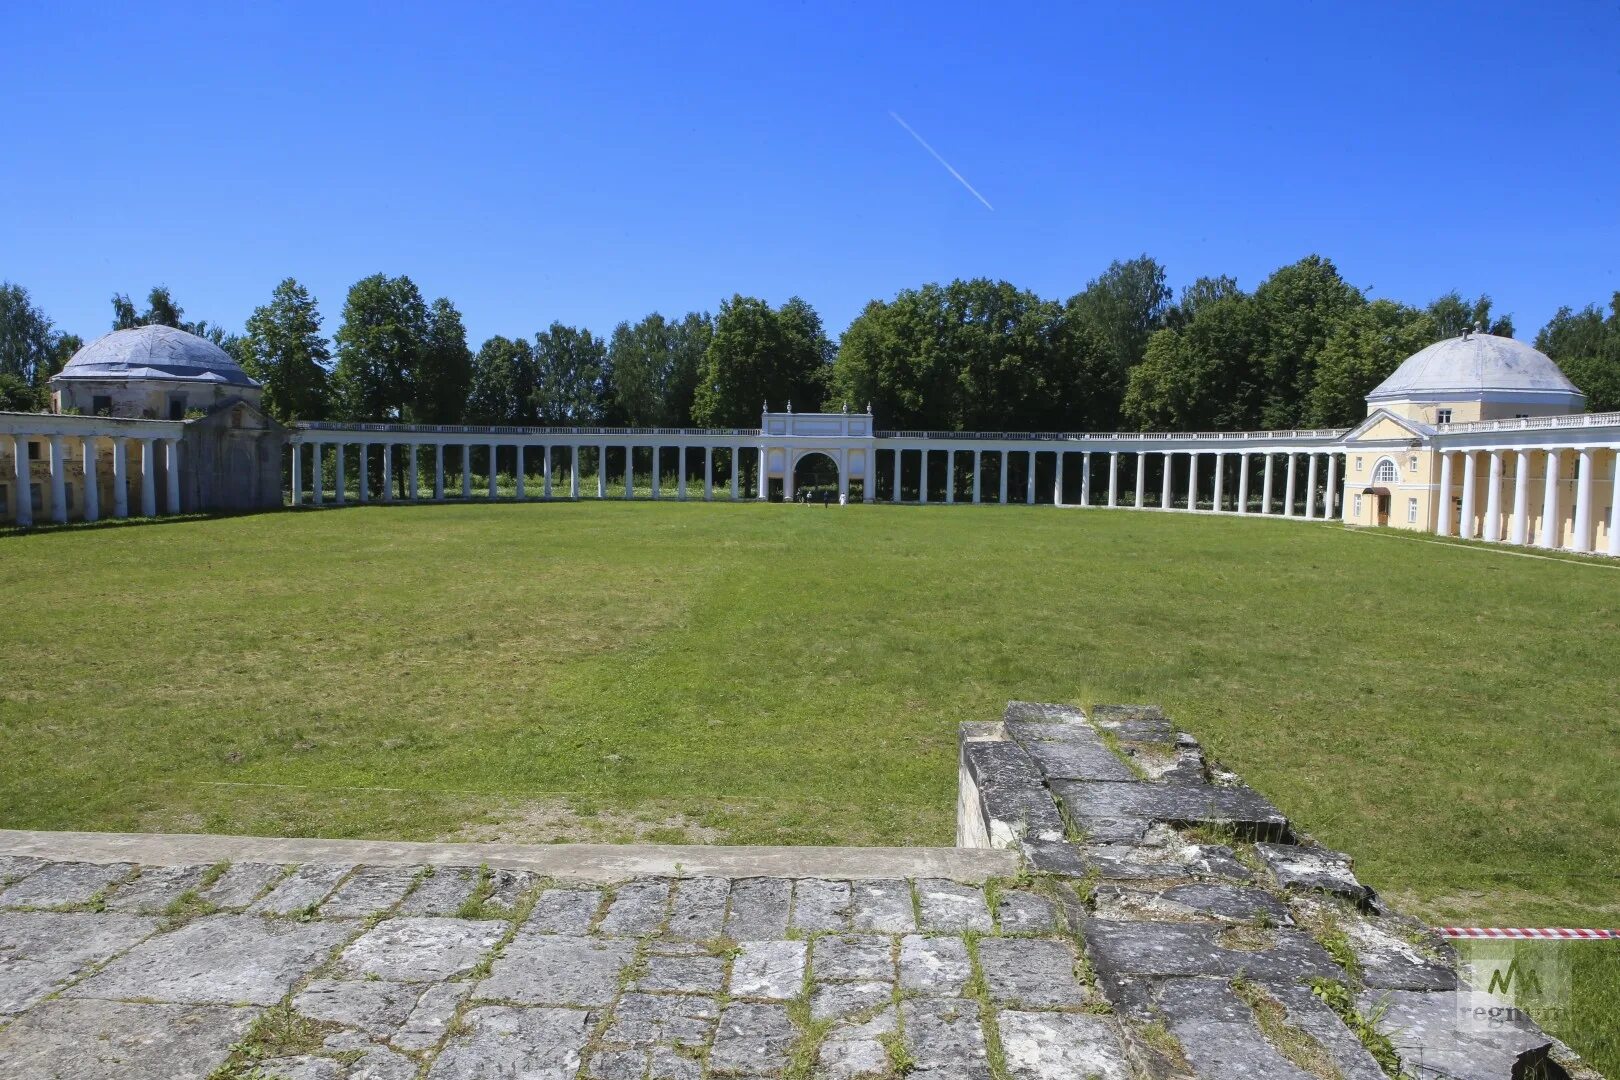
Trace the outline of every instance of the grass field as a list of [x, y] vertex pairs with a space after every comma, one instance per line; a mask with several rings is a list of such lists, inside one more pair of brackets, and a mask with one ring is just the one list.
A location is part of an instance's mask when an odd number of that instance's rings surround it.
[[[1013, 507], [823, 507], [621, 503], [477, 504], [367, 508], [0, 535], [0, 588], [8, 599], [0, 636], [0, 823], [12, 827], [416, 838], [947, 845], [954, 840], [956, 724], [997, 716], [1006, 699], [1158, 702], [1322, 842], [1354, 852], [1362, 877], [1414, 912], [1445, 923], [1620, 925], [1620, 736], [1614, 710], [1620, 639], [1620, 570], [1591, 562], [1539, 560], [1321, 524]], [[1620, 1012], [1620, 950], [1591, 946], [1577, 958], [1581, 1008]], [[1620, 1068], [1618, 1037], [1600, 1024], [1587, 1052]]]

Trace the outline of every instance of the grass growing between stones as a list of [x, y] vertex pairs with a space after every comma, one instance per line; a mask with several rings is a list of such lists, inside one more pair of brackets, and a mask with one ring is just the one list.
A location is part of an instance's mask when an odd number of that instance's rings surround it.
[[1363, 877], [1398, 903], [1443, 921], [1614, 925], [1620, 848], [1620, 781], [1612, 707], [1612, 659], [1620, 642], [1620, 575], [1609, 569], [1438, 545], [1398, 544], [1320, 524], [1006, 507], [821, 507], [592, 503], [381, 507], [0, 536], [0, 586], [12, 600], [0, 646], [0, 738], [17, 750], [0, 776], [0, 818], [7, 826], [410, 838], [637, 839], [810, 844], [950, 844], [953, 833], [956, 724], [997, 716], [1006, 699], [1156, 701], [1321, 841], [1353, 852]]

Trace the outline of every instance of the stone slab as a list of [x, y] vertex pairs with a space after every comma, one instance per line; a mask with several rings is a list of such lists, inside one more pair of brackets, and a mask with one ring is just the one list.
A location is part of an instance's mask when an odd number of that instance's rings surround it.
[[813, 948], [812, 974], [816, 981], [895, 981], [896, 971], [893, 945], [889, 939], [860, 936], [827, 936], [816, 939]]
[[724, 927], [727, 900], [731, 884], [725, 879], [707, 877], [682, 879], [676, 883], [676, 892], [666, 933], [670, 937], [680, 940], [702, 941], [720, 937]]
[[1376, 894], [1354, 876], [1351, 858], [1343, 853], [1322, 847], [1261, 842], [1255, 845], [1255, 852], [1282, 888], [1298, 891], [1321, 891], [1346, 898], [1359, 905], [1370, 906], [1376, 902]]
[[1231, 825], [1246, 835], [1270, 837], [1285, 836], [1288, 828], [1287, 816], [1251, 788], [1182, 783], [1098, 783], [1058, 780], [1050, 784], [1068, 814], [1084, 826], [1084, 818], [1136, 818], [1182, 826], [1199, 825]]
[[796, 881], [794, 891], [794, 907], [790, 922], [790, 928], [808, 933], [845, 930], [849, 927], [852, 902], [850, 882], [809, 878]]
[[621, 975], [634, 959], [634, 943], [626, 941], [521, 933], [508, 943], [500, 958], [494, 962], [489, 977], [477, 985], [475, 997], [535, 1005], [603, 1006], [611, 1002], [619, 986]]
[[1157, 923], [1093, 920], [1084, 925], [1082, 933], [1099, 978], [1115, 998], [1124, 996], [1124, 986], [1131, 976], [1201, 976], [1227, 979], [1242, 976], [1259, 983], [1298, 984], [1317, 977], [1342, 981], [1347, 977], [1322, 948], [1301, 932], [1290, 930], [1266, 931], [1271, 947], [1253, 950], [1223, 946], [1221, 937], [1231, 929], [1213, 924]]
[[337, 885], [339, 881], [353, 869], [352, 864], [337, 864], [322, 863], [297, 866], [291, 874], [284, 878], [267, 894], [247, 909], [256, 914], [290, 915], [316, 909]]
[[966, 931], [991, 932], [993, 923], [982, 889], [941, 879], [919, 879], [915, 885], [921, 917], [921, 929], [930, 932], [960, 933]]
[[1289, 1061], [1263, 1035], [1250, 1009], [1225, 982], [1203, 979], [1175, 979], [1164, 985], [1158, 999], [1158, 1008], [1197, 1076], [1238, 1080], [1317, 1080], [1313, 1075]]
[[1087, 724], [1087, 713], [1082, 709], [1072, 705], [1016, 701], [1009, 701], [1004, 710], [1002, 720], [1004, 724], [1031, 723], [1080, 726]]
[[978, 944], [978, 958], [992, 1000], [1001, 1005], [1043, 1008], [1084, 1005], [1093, 1000], [1091, 992], [1075, 976], [1076, 957], [1067, 942], [1029, 938], [982, 938]]
[[614, 1009], [612, 1019], [603, 1039], [607, 1045], [617, 1047], [650, 1047], [656, 1045], [698, 1047], [706, 1043], [714, 1029], [719, 1007], [712, 998], [692, 995], [659, 995], [628, 992], [623, 994]]
[[1093, 895], [1097, 918], [1116, 920], [1182, 920], [1196, 918], [1237, 924], [1283, 926], [1292, 925], [1293, 919], [1288, 907], [1269, 893], [1253, 887], [1200, 882], [1161, 889], [1146, 889], [1109, 885], [1098, 886]]
[[321, 917], [365, 917], [387, 911], [395, 907], [412, 887], [420, 871], [415, 868], [385, 867], [370, 867], [362, 866], [341, 884], [319, 910]]
[[727, 1006], [719, 1019], [714, 1041], [708, 1056], [708, 1067], [714, 1071], [754, 1077], [779, 1076], [789, 1063], [789, 1056], [799, 1035], [789, 1017], [785, 1006], [753, 1003], [732, 1003]]
[[860, 1023], [848, 1023], [835, 1026], [827, 1034], [818, 1050], [816, 1076], [832, 1080], [854, 1080], [858, 1077], [884, 1076], [889, 1073], [889, 1059], [883, 1038], [894, 1035], [898, 1028], [896, 1011], [891, 1007]]
[[423, 992], [423, 986], [378, 980], [350, 980], [316, 979], [294, 998], [292, 1005], [301, 1014], [316, 1020], [335, 1023], [376, 1035], [385, 1037], [403, 1026], [414, 1010]]
[[599, 932], [611, 936], [635, 937], [655, 932], [664, 921], [670, 892], [670, 882], [659, 880], [629, 882], [618, 889], [607, 911], [598, 925]]
[[187, 892], [197, 888], [210, 868], [202, 865], [144, 868], [138, 877], [121, 885], [106, 903], [107, 910], [145, 914], [160, 914]]
[[725, 923], [725, 935], [737, 941], [782, 939], [787, 932], [792, 894], [792, 883], [781, 879], [753, 878], [739, 880], [732, 883], [729, 909]]
[[915, 931], [916, 923], [909, 881], [857, 881], [852, 884], [851, 911], [851, 929], [884, 933], [906, 933]]
[[450, 916], [456, 915], [473, 894], [479, 883], [479, 873], [475, 867], [428, 867], [432, 872], [424, 875], [399, 907], [399, 914]]
[[730, 978], [730, 992], [733, 997], [781, 1001], [797, 998], [803, 991], [806, 971], [808, 944], [802, 940], [744, 942], [733, 960]]
[[893, 1000], [894, 987], [892, 982], [836, 982], [818, 983], [810, 997], [810, 1010], [813, 1020], [822, 1021], [858, 1016], [869, 1013]]
[[991, 1075], [987, 1060], [985, 1039], [975, 1003], [961, 1000], [921, 998], [905, 1000], [901, 1005], [905, 1044], [915, 1063], [911, 1076], [939, 1080], [989, 1080]]
[[1055, 905], [1049, 898], [1034, 893], [1019, 891], [1003, 891], [998, 895], [996, 918], [1002, 934], [1043, 934], [1055, 931], [1059, 926], [1059, 916]]
[[645, 959], [642, 973], [633, 980], [630, 989], [641, 992], [658, 991], [681, 993], [719, 993], [723, 987], [726, 975], [726, 962], [719, 957], [704, 955], [652, 955]]
[[466, 982], [430, 984], [422, 993], [415, 1006], [391, 1041], [404, 1050], [421, 1051], [437, 1045], [454, 1017], [456, 1010], [471, 991], [471, 984]]
[[202, 891], [201, 898], [223, 909], [239, 909], [247, 907], [263, 893], [287, 874], [287, 868], [277, 864], [248, 862], [232, 864], [212, 886]]
[[511, 1080], [514, 1076], [527, 1080], [572, 1080], [579, 1071], [583, 1049], [589, 1037], [589, 1016], [584, 1010], [560, 1008], [516, 1008], [505, 1006], [483, 1006], [469, 1009], [463, 1018], [468, 1031], [451, 1039], [427, 1073], [428, 1080]]
[[[599, 889], [577, 888], [549, 889], [541, 893], [524, 925], [526, 930], [576, 935], [587, 933], [601, 906], [603, 891]], [[619, 923], [628, 923], [628, 912], [622, 912]], [[646, 918], [652, 918], [650, 910]]]
[[206, 1080], [227, 1058], [230, 1046], [244, 1036], [258, 1011], [250, 1008], [59, 999], [34, 1010], [0, 1031], [0, 1075], [9, 1080], [63, 1080], [77, 1078], [132, 1080]]
[[9, 884], [36, 871], [47, 863], [46, 859], [35, 856], [13, 855], [0, 855], [0, 884]]
[[1096, 735], [1087, 730], [1088, 738], [1074, 738], [1068, 741], [1030, 740], [1024, 744], [1027, 753], [1043, 777], [1049, 781], [1062, 780], [1101, 782], [1133, 782], [1138, 780], [1137, 774]]
[[158, 920], [126, 915], [13, 911], [0, 913], [0, 1016], [23, 1011], [95, 964], [103, 963], [156, 931]]
[[509, 924], [488, 921], [413, 916], [388, 919], [360, 935], [342, 953], [338, 964], [343, 973], [362, 978], [376, 978], [401, 982], [436, 982], [464, 974], [478, 964], [503, 937]]
[[913, 993], [940, 996], [960, 996], [972, 975], [971, 964], [965, 943], [958, 937], [931, 937], [908, 935], [901, 939], [899, 964], [901, 990]]
[[1467, 998], [1460, 1002], [1455, 991], [1430, 992], [1397, 990], [1364, 992], [1358, 1004], [1362, 1014], [1375, 1017], [1377, 1029], [1391, 1039], [1411, 1062], [1421, 1080], [1496, 1080], [1503, 1077], [1536, 1076], [1535, 1066], [1547, 1060], [1554, 1041], [1528, 1020], [1504, 1017], [1491, 1029], [1466, 1028], [1459, 1023], [1460, 1011], [1467, 1007]]
[[47, 908], [84, 904], [132, 874], [136, 866], [128, 863], [105, 864], [85, 862], [59, 862], [44, 866], [0, 892], [0, 908], [20, 907]]
[[304, 976], [327, 960], [332, 951], [352, 934], [352, 927], [329, 923], [268, 920], [248, 915], [224, 914], [199, 918], [174, 931], [148, 938], [89, 978], [64, 992], [74, 998], [140, 999], [187, 1004], [275, 1004]]
[[1014, 1080], [1129, 1080], [1133, 1075], [1117, 1033], [1105, 1017], [1086, 1014], [1004, 1010], [997, 1020], [1003, 1054], [1009, 1076]]
[[488, 892], [483, 904], [492, 909], [510, 915], [516, 912], [540, 881], [540, 875], [528, 870], [504, 868], [494, 868], [489, 871]]
[[992, 847], [1004, 847], [1021, 837], [1052, 841], [1064, 837], [1064, 823], [1034, 764], [1022, 747], [1010, 741], [976, 741], [961, 743], [961, 763], [973, 782]]

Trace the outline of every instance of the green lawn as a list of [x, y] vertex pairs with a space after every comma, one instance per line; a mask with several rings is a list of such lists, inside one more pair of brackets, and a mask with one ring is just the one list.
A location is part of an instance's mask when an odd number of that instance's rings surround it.
[[1532, 560], [1314, 524], [1014, 507], [833, 507], [594, 503], [378, 507], [1, 536], [0, 733], [10, 753], [0, 776], [0, 821], [12, 827], [173, 830], [418, 838], [710, 840], [755, 843], [951, 844], [954, 833], [956, 724], [996, 716], [1007, 699], [1162, 702], [1214, 752], [1324, 842], [1351, 850], [1367, 880], [1430, 918], [1478, 923], [1620, 925], [1620, 742], [1613, 708], [1620, 643], [1620, 571], [1589, 563]]

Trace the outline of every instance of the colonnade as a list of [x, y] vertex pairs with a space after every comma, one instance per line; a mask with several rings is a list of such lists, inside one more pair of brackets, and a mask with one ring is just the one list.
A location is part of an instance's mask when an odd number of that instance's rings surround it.
[[[1620, 557], [1620, 447], [1604, 445], [1550, 448], [1497, 448], [1440, 451], [1440, 471], [1435, 518], [1435, 534], [1589, 553], [1597, 550], [1597, 525], [1607, 513], [1604, 553]], [[1607, 457], [1607, 476], [1603, 476], [1600, 455]], [[1610, 501], [1604, 507], [1597, 501], [1606, 495]]]
[[[475, 497], [491, 500], [499, 498], [498, 465], [502, 450], [509, 450], [516, 500], [535, 499], [529, 484], [529, 467], [541, 468], [540, 500], [582, 498], [582, 453], [596, 452], [595, 498], [606, 499], [609, 454], [622, 455], [623, 499], [635, 498], [637, 450], [650, 451], [650, 498], [662, 499], [665, 451], [677, 452], [680, 463], [672, 496], [681, 502], [690, 499], [696, 470], [691, 468], [689, 454], [702, 452], [701, 499], [711, 501], [715, 498], [717, 451], [730, 453], [720, 487], [733, 501], [742, 498], [741, 479], [748, 452], [754, 456], [759, 498], [765, 498], [764, 448], [741, 443], [697, 446], [614, 442], [409, 441], [306, 438], [292, 442], [290, 485], [293, 505], [306, 504], [305, 478], [309, 477], [308, 504], [323, 505], [328, 501], [324, 463], [330, 458], [333, 468], [332, 503], [346, 504], [351, 475], [357, 480], [356, 497], [361, 504], [370, 501], [372, 452], [381, 455], [381, 486], [377, 494], [382, 501], [394, 501], [395, 450], [404, 450], [404, 485], [407, 502], [421, 499], [419, 457], [425, 452], [431, 461], [433, 502], [456, 496], [455, 476], [447, 497], [446, 448], [459, 451], [459, 498], [473, 500], [472, 451], [486, 449], [489, 463], [484, 487]], [[566, 495], [558, 492], [557, 474], [560, 468], [566, 477]]]
[[[111, 518], [130, 517], [130, 443], [137, 446], [138, 492], [138, 515], [151, 518], [159, 513], [157, 454], [164, 455], [165, 490], [161, 508], [170, 515], [181, 512], [179, 456], [180, 438], [174, 437], [13, 432], [10, 436], [12, 455], [12, 523], [23, 528], [34, 525], [34, 462], [43, 460], [49, 473], [40, 496], [41, 509], [50, 523], [68, 523], [72, 510], [71, 485], [77, 481], [82, 492], [80, 520], [91, 522], [102, 519], [99, 441], [110, 443], [112, 504], [109, 510]], [[79, 449], [77, 462], [71, 452]]]
[[[959, 477], [967, 477], [966, 500], [976, 504], [986, 500], [982, 475], [987, 465], [996, 471], [995, 503], [1043, 503], [1037, 490], [1040, 463], [1049, 458], [1051, 484], [1049, 501], [1054, 505], [1190, 511], [1329, 519], [1341, 512], [1340, 463], [1344, 451], [1285, 450], [1281, 451], [1180, 449], [1091, 451], [1035, 446], [960, 449], [934, 446], [892, 447], [886, 485], [889, 502], [903, 502], [902, 475], [910, 455], [917, 455], [917, 503], [929, 503], [934, 490], [931, 458], [944, 453], [943, 502], [957, 503]], [[1156, 504], [1148, 506], [1147, 476], [1155, 457], [1161, 474]], [[1080, 501], [1069, 503], [1066, 471], [1078, 464]], [[1131, 491], [1121, 491], [1122, 458], [1134, 465]], [[1020, 468], [1023, 475], [1022, 497], [1010, 489], [1009, 476]], [[1199, 486], [1206, 477], [1211, 483], [1206, 495]]]

